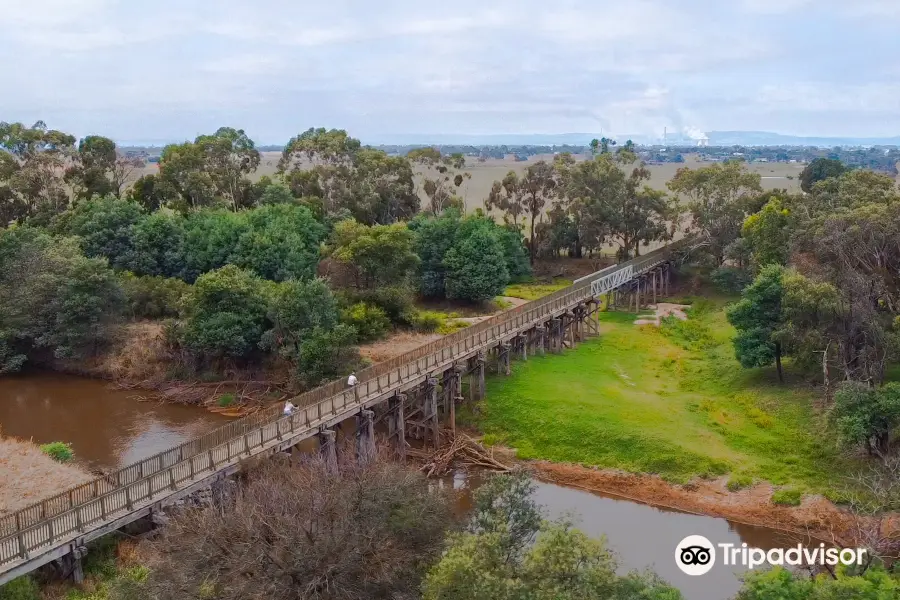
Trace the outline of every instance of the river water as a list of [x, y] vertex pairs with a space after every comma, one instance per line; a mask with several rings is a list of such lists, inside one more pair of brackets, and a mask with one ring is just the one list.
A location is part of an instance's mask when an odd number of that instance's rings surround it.
[[[43, 443], [59, 440], [71, 443], [78, 460], [91, 468], [115, 468], [152, 455], [228, 420], [196, 407], [136, 401], [139, 392], [113, 390], [104, 382], [58, 375], [0, 377], [0, 425], [3, 433]], [[801, 540], [770, 529], [733, 523], [725, 519], [693, 515], [654, 507], [615, 497], [538, 482], [536, 498], [551, 518], [572, 515], [580, 529], [592, 536], [605, 535], [624, 572], [649, 568], [680, 589], [688, 600], [723, 600], [733, 597], [740, 587], [739, 577], [744, 570], [718, 565], [703, 577], [689, 577], [677, 569], [674, 558], [675, 547], [684, 537], [694, 534], [703, 535], [714, 543], [743, 543], [765, 549], [795, 545]], [[464, 487], [470, 484], [461, 475], [442, 484]], [[343, 427], [345, 436], [352, 427], [351, 421]]]

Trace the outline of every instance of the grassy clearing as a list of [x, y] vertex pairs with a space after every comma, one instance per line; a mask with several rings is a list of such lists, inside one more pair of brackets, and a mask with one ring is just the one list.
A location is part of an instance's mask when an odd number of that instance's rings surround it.
[[794, 484], [812, 491], [826, 491], [840, 484], [840, 475], [849, 467], [820, 432], [820, 423], [812, 407], [815, 393], [801, 384], [779, 386], [771, 370], [744, 370], [735, 362], [731, 341], [734, 332], [724, 317], [724, 300], [694, 302], [689, 321], [666, 320], [662, 328], [633, 326], [633, 314], [602, 313], [603, 336], [561, 356], [548, 356], [514, 364], [514, 377], [489, 379], [487, 401], [480, 419], [484, 433], [517, 449], [520, 457], [546, 459], [658, 474], [671, 481], [685, 482], [694, 476], [734, 475], [737, 487], [751, 480], [764, 480], [779, 485]]
[[518, 298], [531, 301], [550, 294], [558, 290], [572, 285], [572, 279], [556, 278], [550, 283], [540, 281], [510, 284], [504, 291], [503, 296]]

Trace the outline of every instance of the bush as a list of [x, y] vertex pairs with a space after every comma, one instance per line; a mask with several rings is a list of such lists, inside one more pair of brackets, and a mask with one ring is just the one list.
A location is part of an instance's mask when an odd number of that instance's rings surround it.
[[64, 463], [69, 462], [74, 458], [74, 452], [70, 444], [58, 441], [41, 445], [40, 448], [42, 452], [58, 462]]
[[413, 291], [406, 286], [389, 286], [355, 293], [352, 297], [356, 302], [362, 302], [380, 308], [386, 315], [392, 323], [400, 325], [410, 325], [415, 311], [413, 301]]
[[[139, 275], [148, 275], [166, 277], [185, 277], [183, 260], [185, 231], [185, 219], [178, 215], [168, 214], [164, 212], [156, 212], [143, 218], [131, 227], [131, 237], [133, 252], [126, 264], [120, 266]], [[190, 279], [196, 279], [196, 275]]]
[[340, 324], [331, 329], [317, 328], [311, 331], [301, 343], [296, 368], [298, 378], [309, 386], [315, 386], [350, 371], [354, 370], [360, 363], [359, 349], [354, 346], [356, 342], [356, 329], [346, 325]]
[[802, 490], [788, 487], [777, 490], [772, 494], [772, 502], [779, 505], [794, 506], [800, 506], [803, 494]]
[[154, 276], [147, 276], [139, 277], [129, 272], [124, 272], [119, 278], [124, 292], [127, 309], [133, 318], [154, 319], [178, 316], [183, 298], [190, 290], [190, 285], [179, 279]]
[[198, 278], [186, 301], [186, 317], [181, 334], [182, 345], [201, 361], [218, 360], [226, 358], [241, 359], [252, 359], [258, 354], [263, 334], [267, 328], [267, 308], [263, 282], [252, 274], [231, 264], [221, 269], [205, 274]]
[[0, 600], [40, 600], [41, 597], [40, 590], [36, 582], [28, 574], [17, 578], [0, 587]]
[[751, 476], [743, 474], [735, 474], [730, 477], [727, 483], [727, 489], [730, 491], [735, 492], [753, 485], [753, 479]]
[[383, 309], [365, 303], [359, 302], [344, 310], [341, 315], [341, 322], [354, 328], [357, 333], [357, 341], [362, 342], [375, 340], [384, 336], [390, 327], [391, 323]]
[[749, 285], [753, 282], [753, 276], [750, 270], [733, 267], [720, 267], [711, 272], [710, 278], [718, 289], [727, 294], [739, 294]]
[[316, 220], [307, 207], [290, 204], [274, 204], [243, 212], [246, 223], [246, 230], [240, 235], [229, 262], [253, 271], [262, 278], [277, 281], [292, 279], [309, 279], [314, 277], [319, 258], [319, 246], [326, 236], [326, 227]]
[[294, 360], [299, 356], [301, 342], [316, 328], [330, 331], [338, 322], [338, 312], [335, 298], [323, 279], [314, 279], [307, 281], [289, 281], [271, 285], [269, 292], [269, 305], [268, 314], [272, 327], [264, 336], [263, 347], [277, 352], [287, 359]]
[[712, 346], [715, 342], [713, 338], [711, 329], [703, 322], [692, 318], [686, 320], [682, 320], [674, 316], [669, 316], [661, 319], [660, 331], [667, 336], [686, 349], [695, 350], [703, 349]]
[[420, 310], [416, 311], [412, 319], [412, 324], [415, 330], [422, 333], [434, 333], [446, 322], [446, 316], [440, 312]]
[[219, 397], [217, 401], [217, 405], [223, 408], [231, 406], [234, 402], [235, 398], [234, 394], [226, 393]]

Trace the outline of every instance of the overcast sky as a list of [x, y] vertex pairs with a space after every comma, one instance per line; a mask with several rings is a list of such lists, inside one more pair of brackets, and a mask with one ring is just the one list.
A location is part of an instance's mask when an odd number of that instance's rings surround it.
[[425, 0], [151, 0], [0, 0], [0, 62], [3, 78], [0, 121], [37, 121], [80, 135], [97, 132], [121, 141], [184, 140], [226, 125], [243, 128], [260, 143], [280, 143], [309, 126], [343, 127], [365, 142], [396, 133], [447, 134], [600, 132], [654, 134], [669, 130], [761, 130], [800, 135], [885, 136], [900, 134], [900, 0], [552, 0], [456, 0], [448, 3]]

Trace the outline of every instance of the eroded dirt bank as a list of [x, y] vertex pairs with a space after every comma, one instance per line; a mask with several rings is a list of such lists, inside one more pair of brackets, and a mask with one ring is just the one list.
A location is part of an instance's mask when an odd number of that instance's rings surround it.
[[[870, 523], [866, 518], [861, 522], [853, 515], [820, 496], [806, 496], [800, 506], [795, 507], [776, 505], [771, 502], [772, 485], [764, 483], [732, 493], [726, 487], [726, 479], [708, 480], [696, 480], [683, 486], [671, 484], [655, 476], [642, 474], [633, 474], [615, 470], [596, 470], [576, 465], [539, 461], [527, 462], [540, 480], [585, 490], [613, 494], [632, 500], [664, 508], [670, 508], [692, 513], [724, 518], [742, 523], [778, 529], [846, 546], [854, 546], [861, 543], [859, 531]], [[900, 535], [900, 517], [893, 513], [882, 523], [887, 531]]]

